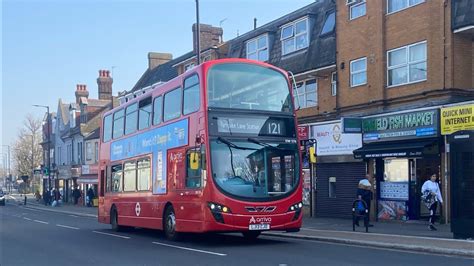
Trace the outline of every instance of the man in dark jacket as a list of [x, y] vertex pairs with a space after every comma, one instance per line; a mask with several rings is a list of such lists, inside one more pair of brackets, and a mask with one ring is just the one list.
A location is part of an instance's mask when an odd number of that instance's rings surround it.
[[94, 192], [92, 188], [93, 187], [90, 187], [87, 192], [88, 201], [88, 205], [89, 207], [93, 206], [93, 201], [95, 194], [94, 196]]

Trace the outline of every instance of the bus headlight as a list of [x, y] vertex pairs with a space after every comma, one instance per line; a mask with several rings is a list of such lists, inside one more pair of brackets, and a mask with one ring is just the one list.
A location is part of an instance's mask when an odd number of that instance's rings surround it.
[[300, 202], [295, 204], [294, 204], [289, 207], [288, 212], [292, 212], [294, 211], [295, 213], [292, 219], [292, 221], [294, 221], [298, 219], [301, 213], [302, 208], [303, 206], [302, 202]]

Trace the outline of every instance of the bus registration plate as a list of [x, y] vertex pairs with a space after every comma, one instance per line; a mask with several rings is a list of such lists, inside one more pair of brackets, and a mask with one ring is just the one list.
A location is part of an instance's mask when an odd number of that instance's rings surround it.
[[249, 230], [269, 230], [270, 228], [270, 224], [250, 224], [249, 226]]

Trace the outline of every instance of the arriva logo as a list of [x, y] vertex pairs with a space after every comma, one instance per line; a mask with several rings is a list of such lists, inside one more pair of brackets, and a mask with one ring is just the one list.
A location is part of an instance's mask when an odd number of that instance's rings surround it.
[[272, 219], [271, 217], [260, 217], [254, 218], [256, 217], [252, 216], [249, 221], [249, 224], [262, 223], [271, 223]]

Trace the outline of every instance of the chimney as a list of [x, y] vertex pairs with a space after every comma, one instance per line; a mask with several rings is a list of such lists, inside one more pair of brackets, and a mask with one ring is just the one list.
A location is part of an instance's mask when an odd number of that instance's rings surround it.
[[164, 64], [171, 60], [172, 60], [172, 54], [167, 53], [163, 53], [149, 52], [148, 55], [148, 62], [149, 66], [148, 67], [150, 71], [160, 65]]
[[[212, 25], [204, 24], [200, 24], [200, 47], [201, 51], [206, 49], [217, 45], [222, 43], [223, 41], [223, 29], [219, 27], [213, 27]], [[197, 26], [195, 22], [192, 27], [193, 35], [193, 50], [196, 54], [197, 51], [196, 42], [196, 34]]]
[[106, 70], [99, 70], [99, 77], [97, 78], [98, 90], [99, 100], [111, 100], [112, 98], [112, 86], [113, 80], [111, 76], [110, 78], [110, 71]]
[[86, 85], [82, 84], [77, 84], [76, 87], [75, 95], [76, 97], [76, 103], [79, 104], [80, 102], [80, 98], [83, 97], [88, 98], [89, 94], [88, 90], [87, 89]]

